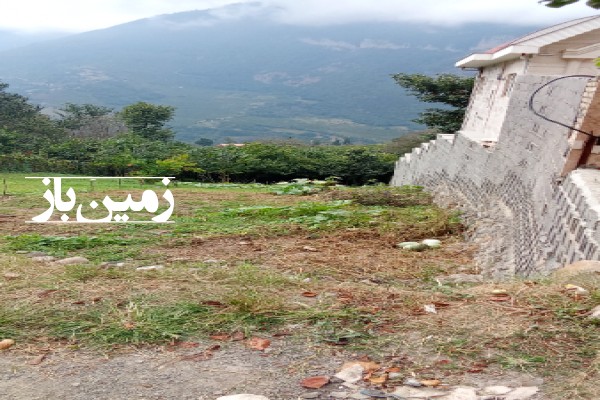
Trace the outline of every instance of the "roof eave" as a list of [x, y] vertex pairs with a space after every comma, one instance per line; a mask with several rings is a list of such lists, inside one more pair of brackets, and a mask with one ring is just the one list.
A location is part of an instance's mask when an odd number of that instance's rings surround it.
[[454, 66], [461, 68], [479, 68], [518, 58], [523, 55], [530, 54], [539, 54], [539, 47], [535, 46], [512, 45], [514, 46], [509, 46], [493, 54], [481, 53], [475, 53], [457, 62]]

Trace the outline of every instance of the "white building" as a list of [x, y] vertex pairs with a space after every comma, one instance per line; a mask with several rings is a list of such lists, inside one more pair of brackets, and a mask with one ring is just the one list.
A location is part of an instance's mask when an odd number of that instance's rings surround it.
[[578, 259], [600, 259], [600, 170], [600, 140], [593, 136], [600, 136], [600, 92], [596, 95], [599, 69], [594, 65], [594, 59], [600, 57], [600, 15], [567, 22], [535, 32], [485, 52], [471, 55], [457, 62], [456, 67], [479, 70], [461, 130], [455, 135], [441, 135], [401, 158], [397, 163], [392, 185], [411, 184], [424, 185], [439, 201], [456, 205], [464, 210], [466, 219], [473, 223], [472, 239], [481, 244], [479, 263], [489, 275], [504, 275], [542, 273]]

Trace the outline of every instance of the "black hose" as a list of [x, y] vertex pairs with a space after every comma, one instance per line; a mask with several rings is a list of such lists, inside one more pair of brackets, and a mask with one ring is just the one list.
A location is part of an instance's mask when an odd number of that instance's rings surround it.
[[533, 104], [534, 98], [537, 93], [547, 86], [559, 80], [570, 78], [594, 78], [597, 76], [587, 75], [570, 75], [553, 79], [540, 87], [533, 92], [529, 99], [529, 109], [537, 116], [549, 122], [557, 124], [564, 127], [578, 132], [592, 137], [596, 137], [591, 133], [589, 133], [555, 120], [553, 120], [541, 114], [534, 109]]

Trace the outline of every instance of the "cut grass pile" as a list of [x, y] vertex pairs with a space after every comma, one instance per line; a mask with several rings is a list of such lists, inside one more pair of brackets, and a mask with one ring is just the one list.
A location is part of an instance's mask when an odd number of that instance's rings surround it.
[[[551, 280], [521, 281], [467, 285], [440, 285], [435, 278], [440, 275], [478, 272], [472, 261], [472, 248], [461, 241], [458, 214], [435, 207], [419, 188], [379, 188], [335, 189], [308, 196], [273, 195], [272, 188], [261, 185], [181, 185], [172, 189], [177, 203], [172, 225], [36, 225], [23, 222], [44, 209], [40, 182], [24, 182], [21, 175], [9, 175], [9, 196], [0, 199], [1, 238], [0, 273], [0, 338], [16, 338], [18, 347], [89, 346], [102, 348], [129, 345], [162, 344], [241, 332], [248, 335], [290, 334], [311, 343], [345, 346], [381, 357], [408, 351], [422, 361], [410, 366], [412, 372], [450, 379], [461, 374], [507, 369], [535, 372], [550, 377], [550, 391], [584, 399], [598, 375], [599, 326], [585, 316], [600, 300], [599, 289], [590, 283], [588, 296], [574, 297]], [[37, 262], [15, 253], [20, 250], [42, 251], [55, 256], [86, 256], [91, 264], [66, 266]], [[394, 247], [399, 241], [441, 238], [443, 247], [414, 253]], [[102, 182], [102, 195], [121, 196], [125, 191]], [[162, 271], [136, 272], [137, 266], [164, 264]], [[101, 266], [104, 261], [124, 261], [125, 267]], [[509, 295], [504, 299], [494, 299], [493, 290], [504, 290]], [[424, 312], [424, 305], [436, 306], [437, 314]], [[126, 190], [145, 190], [133, 185]]]

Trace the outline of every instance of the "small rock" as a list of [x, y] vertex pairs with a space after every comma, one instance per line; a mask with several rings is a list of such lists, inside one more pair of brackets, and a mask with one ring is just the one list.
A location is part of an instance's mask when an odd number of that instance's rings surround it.
[[422, 251], [426, 250], [430, 247], [422, 243], [418, 243], [416, 244], [411, 244], [403, 246], [402, 248], [406, 250], [415, 251], [419, 252]]
[[318, 399], [320, 395], [320, 392], [307, 392], [309, 393], [305, 393], [300, 396], [301, 399]]
[[388, 399], [388, 394], [380, 390], [370, 389], [364, 389], [360, 391], [360, 395], [361, 394], [371, 397]]
[[218, 397], [216, 400], [270, 400], [266, 397], [261, 395], [245, 394], [238, 394], [234, 395], [230, 395]]
[[150, 266], [145, 266], [136, 268], [136, 271], [152, 271], [165, 269], [163, 265], [152, 265]]
[[250, 245], [253, 243], [246, 241], [241, 241], [237, 243], [240, 245]]
[[577, 295], [585, 295], [589, 294], [589, 291], [579, 286], [572, 284], [567, 284], [566, 286], [565, 284], [565, 289], [572, 293], [576, 294]]
[[66, 258], [56, 261], [55, 262], [56, 265], [72, 265], [89, 263], [88, 259], [84, 257], [76, 256], [77, 257], [72, 257]]
[[402, 383], [405, 385], [415, 387], [420, 387], [422, 386], [421, 382], [416, 379], [412, 378], [408, 378]]
[[483, 281], [483, 276], [476, 274], [454, 274], [446, 276], [440, 276], [436, 278], [439, 282], [443, 284], [450, 283], [479, 283]]
[[334, 391], [329, 394], [329, 397], [339, 399], [345, 399], [349, 396], [348, 392], [342, 391]]
[[7, 280], [11, 280], [18, 279], [21, 275], [17, 273], [8, 272], [3, 275], [3, 277]]
[[124, 262], [120, 262], [114, 261], [112, 262], [102, 262], [100, 265], [100, 267], [107, 269], [112, 268], [120, 268], [126, 266], [126, 263]]
[[350, 399], [363, 400], [367, 399], [371, 399], [371, 397], [369, 396], [364, 395], [360, 393], [354, 393], [347, 397]]
[[536, 386], [532, 386], [528, 387], [520, 387], [515, 389], [506, 395], [505, 400], [525, 400], [529, 399], [536, 394], [540, 389]]
[[30, 252], [25, 250], [24, 250], [20, 250], [15, 252], [17, 254], [27, 254]]
[[318, 249], [314, 248], [316, 247], [307, 246], [303, 246], [302, 249], [306, 251], [313, 252], [318, 252]]
[[365, 370], [363, 366], [359, 364], [355, 364], [343, 369], [334, 376], [346, 382], [354, 383], [360, 381], [362, 378], [364, 370]]
[[216, 259], [207, 259], [203, 261], [203, 263], [210, 264], [216, 264], [220, 263], [220, 261]]
[[442, 396], [448, 394], [448, 392], [429, 388], [421, 388], [409, 387], [403, 386], [405, 387], [397, 387], [392, 394], [398, 397], [403, 398], [409, 398], [426, 399], [432, 397], [437, 397]]
[[490, 387], [485, 387], [483, 390], [483, 394], [488, 395], [503, 395], [508, 393], [513, 390], [512, 388], [504, 386], [488, 386]]
[[32, 259], [30, 260], [37, 262], [51, 262], [55, 260], [56, 260], [56, 258], [52, 256], [35, 256], [30, 258]]
[[398, 379], [402, 377], [402, 373], [396, 372], [390, 372], [388, 375], [389, 380]]
[[437, 248], [441, 246], [441, 241], [436, 239], [426, 239], [421, 242], [421, 243], [431, 248]]
[[404, 247], [417, 245], [421, 244], [418, 242], [412, 242], [408, 241], [410, 242], [402, 242], [397, 244], [397, 247], [402, 248], [406, 248]]
[[600, 319], [600, 304], [593, 309], [591, 311], [589, 318], [594, 319]]

